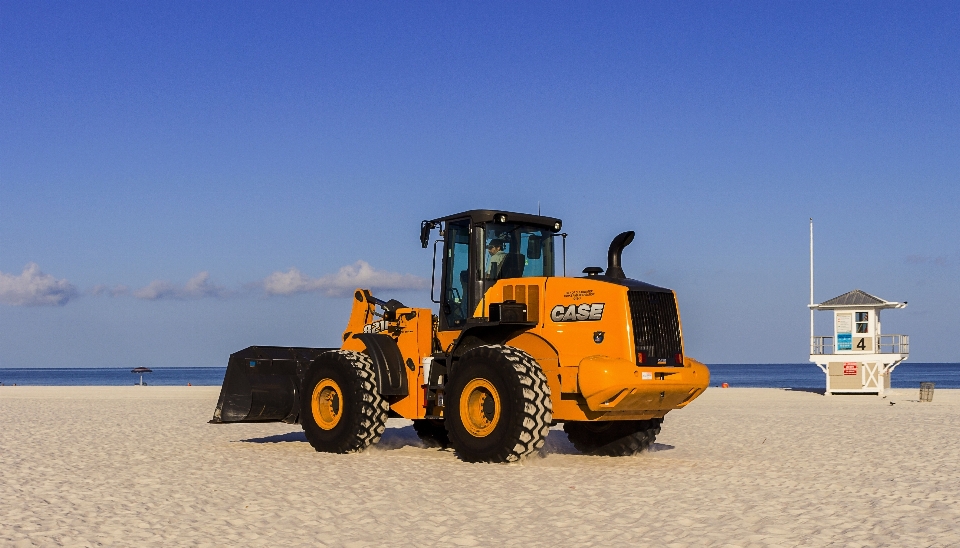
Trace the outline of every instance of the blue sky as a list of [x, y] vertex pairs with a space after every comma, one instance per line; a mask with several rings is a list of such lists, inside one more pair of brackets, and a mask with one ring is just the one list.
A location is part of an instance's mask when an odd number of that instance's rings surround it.
[[[623, 260], [628, 275], [678, 291], [688, 353], [710, 363], [804, 362], [808, 355], [808, 217], [816, 218], [818, 302], [857, 288], [910, 306], [884, 313], [884, 332], [911, 334], [911, 361], [960, 361], [960, 5], [954, 2], [502, 3], [13, 2], [1, 0], [0, 22], [0, 367], [225, 365], [228, 354], [251, 344], [334, 346], [350, 309], [344, 288], [362, 280], [384, 296], [427, 307], [431, 254], [418, 246], [418, 221], [476, 207], [536, 212], [564, 218], [570, 271], [604, 263], [607, 244], [620, 230], [638, 231]], [[817, 331], [829, 331], [829, 315], [821, 315]]]

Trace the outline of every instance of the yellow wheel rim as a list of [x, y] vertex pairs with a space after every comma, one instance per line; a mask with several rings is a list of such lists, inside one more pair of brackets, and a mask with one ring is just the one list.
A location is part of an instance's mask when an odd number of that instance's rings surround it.
[[499, 421], [501, 410], [501, 402], [497, 391], [490, 381], [480, 378], [475, 378], [466, 385], [460, 397], [460, 412], [461, 420], [469, 434], [478, 438], [484, 437], [493, 432]]
[[314, 388], [311, 401], [312, 412], [314, 420], [321, 429], [328, 430], [333, 429], [338, 423], [342, 416], [342, 393], [337, 383], [331, 379], [325, 378], [320, 381]]

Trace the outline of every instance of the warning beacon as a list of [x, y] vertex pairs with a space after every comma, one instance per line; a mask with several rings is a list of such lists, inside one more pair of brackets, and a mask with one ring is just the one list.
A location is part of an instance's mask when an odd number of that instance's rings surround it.
[[900, 334], [881, 334], [880, 310], [894, 308], [904, 308], [908, 303], [890, 302], [856, 289], [819, 304], [808, 305], [811, 310], [832, 310], [834, 318], [834, 336], [811, 336], [810, 361], [816, 363], [826, 375], [826, 394], [853, 393], [884, 394], [884, 390], [889, 389], [891, 372], [909, 355], [909, 336]]

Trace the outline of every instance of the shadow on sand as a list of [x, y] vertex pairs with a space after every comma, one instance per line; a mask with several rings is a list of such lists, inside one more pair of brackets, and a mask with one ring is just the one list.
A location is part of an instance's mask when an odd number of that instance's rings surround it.
[[294, 442], [307, 442], [305, 435], [302, 431], [297, 431], [284, 434], [267, 436], [258, 438], [252, 438], [240, 440], [241, 442], [258, 443], [271, 443]]
[[798, 387], [790, 387], [782, 389], [785, 391], [804, 392], [813, 393], [821, 395], [825, 395], [825, 388]]
[[[399, 428], [387, 428], [380, 441], [375, 447], [378, 450], [396, 450], [405, 447], [412, 447], [434, 451], [452, 451], [435, 448], [426, 447], [417, 435], [412, 425]], [[552, 454], [563, 455], [578, 455], [582, 454], [573, 446], [563, 430], [550, 430], [540, 454], [548, 455]], [[307, 443], [305, 435], [302, 431], [240, 440], [238, 441], [250, 443], [275, 443], [298, 442]], [[667, 451], [676, 448], [672, 445], [655, 443], [650, 447], [649, 452]]]
[[[394, 449], [398, 449], [406, 446], [425, 447], [411, 425], [399, 428], [387, 428], [376, 447], [389, 450]], [[297, 431], [288, 433], [254, 438], [243, 439], [238, 441], [250, 443], [275, 443], [298, 442], [307, 443], [305, 435], [303, 431]]]
[[[546, 455], [556, 454], [557, 455], [582, 455], [582, 453], [576, 449], [562, 430], [551, 430], [541, 450], [541, 454]], [[654, 452], [671, 450], [676, 448], [672, 445], [657, 443], [653, 443], [647, 452], [653, 453]]]

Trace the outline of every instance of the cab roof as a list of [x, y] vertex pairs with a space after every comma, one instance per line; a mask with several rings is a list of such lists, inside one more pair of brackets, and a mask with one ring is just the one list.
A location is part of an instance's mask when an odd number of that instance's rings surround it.
[[[434, 223], [445, 222], [469, 218], [472, 223], [491, 222], [506, 222], [530, 225], [541, 226], [545, 227], [552, 231], [557, 232], [562, 225], [562, 220], [558, 218], [499, 210], [475, 209], [434, 219], [429, 222]], [[506, 220], [499, 220], [504, 216]]]

